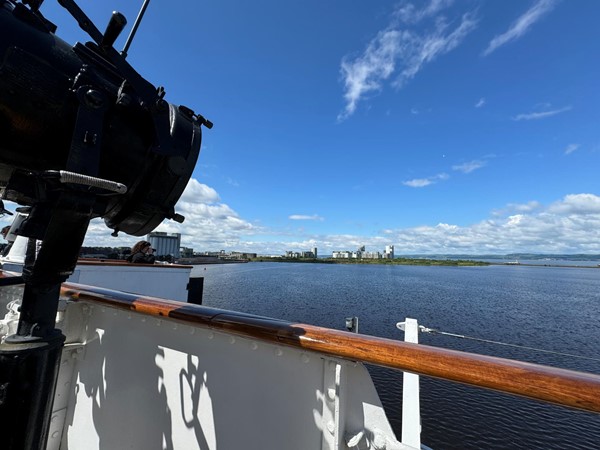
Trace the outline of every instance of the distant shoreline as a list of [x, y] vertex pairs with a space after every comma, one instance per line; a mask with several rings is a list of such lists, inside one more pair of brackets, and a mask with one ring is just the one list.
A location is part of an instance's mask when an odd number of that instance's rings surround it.
[[401, 258], [389, 259], [355, 259], [321, 258], [296, 258], [274, 257], [257, 257], [249, 260], [249, 262], [279, 262], [313, 264], [345, 264], [349, 265], [353, 264], [368, 265], [403, 265], [426, 266], [451, 266], [470, 267], [498, 265], [501, 266], [514, 266], [568, 268], [600, 268], [600, 265], [569, 265], [557, 263], [542, 263], [540, 260], [540, 264], [500, 261], [494, 262], [465, 259], [456, 260], [448, 259]]
[[321, 258], [294, 258], [272, 257], [258, 257], [250, 259], [250, 262], [279, 262], [300, 263], [333, 264], [356, 264], [367, 265], [371, 264], [380, 265], [410, 265], [433, 266], [490, 266], [489, 262], [469, 260], [445, 260], [410, 258], [380, 259], [355, 259]]
[[488, 264], [493, 265], [517, 266], [540, 267], [564, 268], [596, 268], [596, 269], [600, 268], [600, 264], [598, 265], [576, 265], [556, 264], [558, 263], [551, 264], [547, 264], [521, 263], [494, 262], [491, 262]]

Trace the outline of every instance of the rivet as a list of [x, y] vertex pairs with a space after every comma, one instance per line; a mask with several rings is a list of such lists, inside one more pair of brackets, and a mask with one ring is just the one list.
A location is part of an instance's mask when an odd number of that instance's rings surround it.
[[235, 337], [231, 336], [229, 338], [229, 342], [232, 344], [236, 343], [235, 342]]
[[250, 344], [250, 348], [253, 350], [257, 350], [258, 348], [258, 344], [255, 342], [253, 342]]
[[282, 356], [283, 354], [283, 353], [282, 349], [278, 348], [276, 348], [275, 351], [275, 355], [278, 356]]
[[214, 337], [214, 332], [209, 332], [208, 335], [208, 339], [211, 339], [211, 341]]
[[301, 362], [308, 363], [310, 361], [310, 357], [306, 354], [302, 354], [301, 360], [303, 361]]

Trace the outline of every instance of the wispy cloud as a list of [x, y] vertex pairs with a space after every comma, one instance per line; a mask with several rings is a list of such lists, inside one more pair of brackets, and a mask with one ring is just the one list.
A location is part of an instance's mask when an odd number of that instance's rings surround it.
[[452, 170], [458, 171], [467, 174], [472, 172], [485, 166], [486, 162], [478, 160], [475, 160], [461, 164], [452, 166]]
[[545, 118], [550, 117], [570, 110], [572, 109], [571, 105], [563, 108], [551, 110], [529, 113], [518, 114], [518, 115], [511, 118], [516, 121], [527, 120], [536, 120]]
[[288, 218], [291, 220], [307, 220], [318, 221], [322, 221], [325, 219], [321, 217], [315, 214], [316, 215], [309, 215], [293, 214], [295, 215], [290, 215]]
[[530, 28], [535, 23], [545, 14], [551, 11], [559, 1], [557, 0], [538, 0], [534, 5], [515, 21], [505, 33], [495, 36], [490, 42], [483, 54], [483, 56], [487, 56], [500, 47], [523, 36]]
[[441, 173], [427, 178], [421, 178], [409, 180], [402, 182], [402, 184], [409, 187], [418, 188], [426, 187], [439, 181], [443, 181], [448, 179], [449, 175], [445, 173]]
[[485, 98], [480, 98], [480, 100], [475, 104], [475, 108], [480, 108], [485, 105], [486, 101]]
[[237, 181], [229, 177], [227, 177], [226, 182], [230, 185], [235, 187], [239, 187], [241, 185]]
[[405, 23], [417, 23], [436, 14], [442, 10], [450, 6], [454, 3], [454, 0], [431, 0], [428, 5], [421, 9], [417, 9], [414, 4], [408, 3], [403, 3], [399, 4], [393, 15], [401, 21]]
[[569, 144], [564, 151], [565, 155], [568, 155], [572, 153], [577, 150], [580, 146], [579, 144]]
[[512, 215], [516, 213], [520, 214], [525, 213], [530, 213], [541, 208], [543, 206], [537, 201], [529, 201], [531, 202], [516, 204], [518, 203], [510, 203], [505, 207], [501, 209], [493, 210], [492, 213], [493, 216], [505, 216]]
[[[355, 112], [358, 104], [367, 95], [381, 90], [385, 81], [394, 76], [393, 84], [396, 88], [400, 88], [417, 74], [425, 64], [433, 61], [439, 56], [449, 52], [458, 46], [476, 26], [477, 22], [474, 13], [467, 13], [462, 16], [458, 25], [452, 29], [445, 18], [437, 14], [453, 2], [447, 0], [432, 0], [424, 8], [418, 9], [412, 4], [403, 3], [393, 13], [390, 25], [375, 36], [361, 55], [355, 58], [343, 57], [340, 69], [344, 86], [345, 109], [338, 115], [338, 121], [343, 121]], [[432, 17], [433, 24], [427, 29], [414, 27], [416, 23]]]

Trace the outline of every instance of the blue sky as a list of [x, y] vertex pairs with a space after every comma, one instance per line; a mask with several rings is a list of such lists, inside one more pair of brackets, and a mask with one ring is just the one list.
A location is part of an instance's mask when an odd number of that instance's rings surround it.
[[[579, 0], [487, 1], [468, 0], [394, 1], [363, 2], [334, 0], [326, 1], [225, 0], [216, 2], [152, 2], [129, 52], [129, 61], [149, 82], [165, 86], [169, 102], [186, 105], [215, 122], [213, 130], [205, 130], [202, 150], [194, 175], [176, 209], [187, 217], [183, 225], [165, 222], [158, 230], [182, 233], [182, 244], [198, 250], [240, 250], [272, 255], [318, 247], [321, 254], [367, 246], [368, 251], [383, 251], [385, 245], [394, 244], [397, 254], [546, 252], [551, 253], [600, 253], [600, 199], [597, 170], [600, 161], [599, 106], [600, 2]], [[86, 0], [78, 3], [102, 30], [112, 9], [122, 11], [133, 25], [140, 2], [115, 3]], [[41, 11], [59, 26], [57, 34], [69, 43], [88, 38], [54, 1], [46, 0]], [[99, 220], [93, 222], [85, 242], [89, 245], [130, 245], [136, 238], [125, 236], [115, 239]], [[125, 35], [115, 45], [121, 49]]]

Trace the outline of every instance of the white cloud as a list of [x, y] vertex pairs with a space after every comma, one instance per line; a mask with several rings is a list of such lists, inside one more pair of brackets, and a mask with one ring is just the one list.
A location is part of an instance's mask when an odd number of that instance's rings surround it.
[[585, 193], [568, 195], [546, 207], [537, 201], [520, 204], [510, 204], [501, 210], [493, 212], [494, 216], [469, 225], [462, 226], [443, 222], [437, 224], [407, 228], [382, 230], [379, 235], [365, 236], [346, 234], [319, 236], [307, 236], [303, 239], [294, 239], [287, 242], [268, 242], [271, 253], [280, 254], [286, 249], [307, 249], [317, 246], [321, 255], [327, 254], [334, 250], [352, 250], [364, 244], [369, 250], [382, 251], [385, 245], [394, 244], [397, 254], [502, 254], [520, 252], [555, 253], [600, 253], [600, 196]]
[[[223, 249], [256, 252], [263, 254], [283, 254], [285, 250], [318, 248], [320, 254], [327, 254], [334, 250], [353, 249], [365, 244], [369, 249], [380, 251], [387, 245], [394, 244], [397, 254], [438, 254], [442, 253], [499, 254], [518, 252], [561, 253], [600, 253], [600, 196], [589, 193], [568, 194], [547, 206], [535, 201], [519, 204], [514, 202], [499, 210], [492, 211], [492, 216], [475, 223], [463, 226], [444, 222], [432, 225], [395, 229], [388, 228], [375, 235], [332, 234], [328, 235], [298, 235], [269, 230], [252, 224], [241, 218], [227, 205], [220, 203], [198, 203], [178, 206], [177, 210], [187, 216], [183, 225], [166, 221], [158, 230], [182, 233], [182, 244], [198, 251]], [[89, 229], [85, 245], [110, 246], [131, 246], [138, 238], [121, 234], [118, 239], [110, 237], [110, 232], [101, 221], [95, 220]], [[197, 189], [207, 193], [215, 190], [192, 182], [186, 194], [194, 193]], [[0, 225], [10, 224], [10, 217], [0, 218]], [[7, 202], [6, 207], [12, 211], [17, 205]], [[216, 193], [207, 197], [215, 198]]]
[[238, 187], [241, 185], [237, 181], [229, 177], [226, 180], [226, 182], [230, 185], [234, 187]]
[[290, 215], [289, 218], [291, 220], [305, 220], [320, 221], [325, 220], [321, 217], [315, 214], [316, 215], [304, 215], [296, 214], [294, 215]]
[[478, 160], [474, 160], [469, 162], [468, 162], [458, 165], [456, 165], [452, 166], [452, 169], [463, 173], [466, 174], [470, 173], [485, 166], [487, 164], [483, 161]]
[[423, 65], [434, 60], [441, 55], [447, 53], [457, 47], [471, 31], [475, 29], [477, 22], [473, 14], [467, 12], [462, 18], [460, 25], [453, 31], [447, 32], [448, 25], [442, 17], [437, 21], [435, 30], [424, 36], [412, 35], [405, 35], [404, 50], [402, 54], [402, 58], [404, 63], [404, 68], [393, 84], [400, 89], [405, 83], [411, 79], [422, 69]]
[[190, 178], [186, 187], [178, 203], [211, 203], [218, 202], [220, 199], [216, 191], [212, 188], [199, 182], [195, 178]]
[[517, 252], [562, 253], [600, 253], [600, 197], [592, 194], [571, 194], [545, 208], [537, 202], [531, 202], [523, 206], [522, 212], [465, 226], [442, 224], [395, 230], [387, 230], [386, 235], [396, 246], [397, 253], [494, 253], [499, 254]]
[[516, 121], [527, 120], [536, 120], [545, 118], [549, 117], [571, 110], [571, 106], [567, 106], [559, 109], [549, 110], [537, 112], [520, 114], [519, 114], [511, 119]]
[[577, 150], [580, 146], [579, 144], [569, 144], [564, 151], [565, 155], [568, 155], [572, 153]]
[[[222, 202], [217, 192], [212, 188], [191, 178], [174, 210], [186, 217], [183, 225], [166, 219], [156, 230], [182, 234], [182, 245], [194, 248], [199, 251], [220, 249], [224, 247], [236, 247], [241, 240], [241, 236], [260, 232], [260, 228], [243, 219], [231, 208], [226, 204]], [[101, 219], [95, 219], [90, 224], [84, 245], [111, 246], [130, 246], [141, 238], [120, 233], [118, 239], [110, 236], [111, 230], [106, 227]]]
[[493, 210], [492, 213], [495, 216], [501, 216], [510, 214], [515, 213], [528, 213], [532, 212], [541, 208], [543, 206], [539, 202], [535, 201], [531, 201], [524, 204], [518, 204], [510, 203], [504, 208], [497, 210]]
[[479, 108], [485, 105], [486, 101], [484, 97], [480, 98], [478, 102], [475, 104], [475, 108]]
[[413, 4], [407, 3], [400, 3], [393, 15], [401, 21], [407, 23], [417, 23], [424, 19], [434, 16], [435, 14], [448, 7], [453, 3], [453, 0], [431, 0], [423, 9], [419, 10]]
[[413, 179], [402, 182], [402, 184], [410, 187], [417, 188], [425, 187], [429, 185], [434, 184], [439, 181], [447, 180], [450, 177], [445, 173], [441, 173], [427, 178]]
[[595, 215], [600, 214], [600, 197], [593, 194], [585, 193], [580, 194], [573, 194], [565, 196], [562, 200], [554, 203], [549, 207], [548, 211], [553, 214], [572, 215], [570, 214], [579, 215]]
[[539, 0], [528, 10], [514, 22], [506, 32], [493, 38], [486, 49], [483, 53], [485, 57], [500, 47], [511, 41], [515, 40], [523, 36], [530, 28], [537, 21], [545, 14], [551, 11], [557, 3], [557, 0]]
[[436, 16], [430, 29], [410, 29], [407, 24], [414, 24], [426, 18], [430, 18], [449, 5], [452, 1], [433, 0], [423, 8], [418, 10], [413, 4], [402, 4], [392, 16], [392, 23], [385, 29], [378, 32], [361, 55], [354, 58], [344, 57], [341, 64], [341, 73], [344, 85], [345, 109], [338, 116], [339, 121], [344, 120], [355, 112], [358, 102], [371, 93], [379, 92], [383, 87], [384, 82], [395, 74], [394, 86], [400, 88], [417, 74], [425, 64], [456, 48], [476, 26], [477, 21], [472, 13], [464, 14], [456, 28], [451, 30], [444, 17]]

